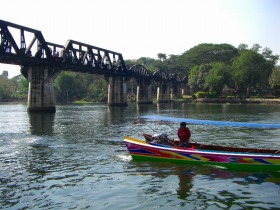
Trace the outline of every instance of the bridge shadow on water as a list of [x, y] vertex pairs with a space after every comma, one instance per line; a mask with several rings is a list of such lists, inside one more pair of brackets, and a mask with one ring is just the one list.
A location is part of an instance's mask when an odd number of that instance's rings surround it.
[[40, 136], [43, 135], [52, 135], [54, 132], [54, 128], [55, 114], [53, 113], [36, 113], [29, 112], [31, 113], [28, 113], [30, 125], [30, 130], [31, 134]]

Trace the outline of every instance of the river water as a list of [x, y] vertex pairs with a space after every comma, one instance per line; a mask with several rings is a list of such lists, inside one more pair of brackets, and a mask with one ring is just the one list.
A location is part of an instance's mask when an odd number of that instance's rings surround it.
[[[26, 104], [0, 104], [0, 188], [0, 209], [130, 209], [233, 209], [280, 209], [280, 172], [249, 172], [235, 171], [207, 166], [186, 165], [166, 163], [144, 162], [138, 162], [132, 161], [124, 145], [123, 136], [127, 135], [138, 138], [142, 138], [142, 133], [156, 133], [165, 132], [172, 138], [176, 138], [176, 130], [179, 123], [151, 122], [144, 122], [138, 116], [156, 114], [167, 116], [228, 121], [267, 123], [280, 123], [280, 105], [223, 105], [174, 103], [157, 105], [130, 105], [126, 107], [109, 107], [105, 104], [81, 105], [58, 105], [56, 114], [28, 114]], [[280, 129], [243, 128], [233, 127], [223, 127], [208, 125], [188, 125], [192, 132], [192, 141], [228, 145], [271, 148], [280, 149]]]

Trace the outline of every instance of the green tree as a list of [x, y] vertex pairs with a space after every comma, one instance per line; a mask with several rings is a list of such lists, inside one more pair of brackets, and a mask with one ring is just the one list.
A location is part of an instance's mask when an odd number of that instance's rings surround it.
[[2, 73], [2, 76], [7, 79], [8, 79], [8, 75], [9, 75], [8, 71], [4, 70]]
[[248, 49], [248, 45], [244, 43], [240, 43], [242, 44], [239, 44], [238, 49], [240, 51], [247, 50]]
[[[225, 83], [229, 87], [232, 89], [236, 88], [243, 94], [249, 93], [253, 90], [264, 91], [268, 86], [268, 78], [279, 57], [278, 55], [273, 55], [271, 50], [268, 48], [264, 48], [260, 53], [261, 47], [259, 44], [254, 44], [250, 49], [247, 44], [241, 44], [236, 48], [228, 44], [200, 44], [185, 52], [181, 55], [171, 55], [167, 56], [162, 53], [158, 53], [158, 59], [155, 59], [144, 57], [135, 60], [135, 63], [142, 64], [149, 70], [152, 72], [160, 69], [164, 71], [168, 74], [172, 73], [176, 73], [179, 77], [184, 78], [184, 77], [188, 78], [188, 83], [194, 92], [198, 91], [211, 90], [214, 88], [214, 82], [217, 78], [217, 76], [222, 72], [214, 70], [210, 72], [203, 71], [205, 65], [210, 65], [209, 71], [213, 67], [212, 63], [221, 63], [233, 70], [230, 73], [222, 76], [220, 74], [220, 79], [224, 78], [224, 76], [229, 77]], [[256, 70], [255, 74], [252, 70], [245, 69], [241, 70], [240, 64], [237, 64], [237, 58], [241, 59], [244, 55], [239, 58], [241, 54], [249, 51], [256, 56], [246, 62], [251, 64], [245, 66], [247, 68], [251, 67]], [[244, 80], [246, 75], [251, 77], [247, 79], [253, 82], [247, 86], [248, 82]], [[236, 63], [233, 65], [233, 60]], [[220, 88], [215, 87], [220, 91]], [[246, 57], [244, 61], [245, 64]], [[235, 71], [233, 68], [234, 65]]]
[[107, 84], [103, 76], [91, 74], [87, 74], [71, 72], [62, 72], [57, 78], [54, 83], [56, 96], [59, 102], [72, 102], [76, 100], [99, 101], [104, 101], [107, 95]]
[[231, 45], [227, 44], [201, 44], [199, 45], [194, 47], [182, 54], [178, 60], [179, 63], [182, 69], [184, 69], [184, 73], [186, 74], [195, 66], [199, 66], [203, 64], [209, 64], [215, 62], [222, 62], [228, 64], [232, 62], [233, 58], [237, 56], [239, 52], [236, 48]]
[[13, 77], [11, 80], [13, 84], [14, 88], [13, 95], [14, 99], [21, 101], [23, 100], [27, 100], [28, 92], [28, 90], [29, 84], [27, 80], [24, 76], [20, 74], [20, 75]]
[[101, 102], [105, 102], [107, 99], [108, 84], [107, 83], [103, 77], [104, 76], [95, 76], [95, 78], [92, 84], [90, 85], [88, 93], [89, 98], [95, 101]]
[[239, 56], [234, 59], [233, 66], [233, 79], [235, 83], [237, 89], [239, 93], [244, 94], [245, 94], [249, 97], [251, 93], [251, 90], [257, 88], [261, 88], [269, 75], [270, 75], [269, 71], [271, 71], [270, 66], [264, 58], [263, 56], [253, 51], [249, 50], [245, 50], [241, 52], [240, 56]]
[[265, 47], [262, 52], [263, 57], [269, 62], [270, 62], [272, 66], [275, 66], [277, 62], [279, 59], [279, 55], [274, 55], [272, 54], [272, 50], [268, 49], [270, 48]]
[[192, 94], [198, 91], [199, 89], [198, 81], [199, 73], [199, 66], [196, 66], [192, 68], [189, 75], [188, 80], [188, 84], [190, 88]]
[[166, 54], [162, 53], [158, 53], [157, 55], [159, 60], [161, 61], [165, 61], [167, 57]]
[[75, 78], [76, 74], [72, 72], [61, 72], [56, 79], [54, 83], [55, 92], [57, 97], [58, 101], [65, 102], [72, 102], [76, 97], [75, 92], [76, 94], [76, 88], [77, 88], [75, 84]]
[[254, 43], [250, 50], [254, 51], [254, 52], [258, 53], [261, 48], [262, 48], [259, 44], [255, 43], [255, 45]]
[[1, 76], [0, 74], [0, 101], [10, 101], [12, 100], [12, 96], [14, 91], [14, 87], [12, 81], [8, 79], [8, 71], [3, 71]]
[[206, 90], [205, 87], [205, 79], [207, 76], [211, 68], [211, 65], [207, 64], [208, 65], [195, 66], [195, 67], [191, 69], [189, 76], [188, 85], [190, 86], [192, 94], [198, 91], [202, 91]]
[[275, 95], [279, 96], [280, 94], [280, 67], [278, 67], [280, 66], [276, 67], [273, 69], [271, 74], [269, 78], [269, 83]]
[[205, 79], [205, 88], [207, 88], [210, 92], [214, 92], [219, 95], [221, 95], [223, 88], [225, 85], [229, 86], [230, 84], [231, 73], [231, 69], [230, 66], [223, 63], [214, 63], [210, 66], [212, 67], [207, 75]]

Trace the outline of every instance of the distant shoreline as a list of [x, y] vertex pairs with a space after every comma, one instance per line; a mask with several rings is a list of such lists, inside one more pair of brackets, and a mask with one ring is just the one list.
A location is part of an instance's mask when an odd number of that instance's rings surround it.
[[[178, 99], [172, 100], [172, 102], [187, 103], [199, 103], [203, 104], [204, 103], [223, 104], [279, 104], [280, 106], [280, 98], [267, 98], [245, 99], [241, 99], [231, 98], [233, 99], [225, 98], [201, 98], [193, 100], [189, 99], [183, 99], [185, 100]], [[23, 104], [28, 102], [22, 101], [0, 101], [0, 105], [7, 104]], [[93, 102], [81, 103], [71, 102], [67, 104], [84, 104], [107, 103], [105, 102]], [[59, 104], [65, 104], [63, 103], [57, 102], [57, 106]]]
[[203, 98], [199, 99], [194, 99], [192, 103], [221, 103], [238, 104], [280, 104], [280, 98], [270, 99], [272, 98], [267, 99], [265, 98], [247, 99], [240, 99], [232, 98], [234, 99], [220, 98]]

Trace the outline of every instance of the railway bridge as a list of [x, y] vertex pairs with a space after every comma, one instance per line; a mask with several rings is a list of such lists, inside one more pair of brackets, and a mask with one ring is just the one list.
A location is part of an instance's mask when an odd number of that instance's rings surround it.
[[63, 45], [47, 42], [40, 31], [6, 21], [0, 20], [0, 32], [1, 36], [0, 53], [0, 63], [16, 65], [21, 66], [21, 74], [29, 81], [29, 86], [27, 107], [29, 112], [56, 112], [56, 106], [53, 82], [57, 76], [62, 71], [70, 71], [103, 75], [108, 83], [108, 106], [122, 106], [127, 105], [127, 81], [131, 79], [135, 79], [137, 85], [136, 102], [140, 104], [143, 103], [152, 103], [152, 93], [151, 86], [152, 82], [156, 82], [157, 88], [157, 103], [168, 102], [172, 98], [174, 93], [179, 93], [183, 94], [184, 86], [186, 83], [186, 77], [182, 79], [177, 74], [171, 74], [167, 75], [164, 71], [160, 70], [152, 73], [142, 65], [135, 65], [129, 68], [125, 64], [122, 54], [109, 50], [72, 40], [69, 40]]

